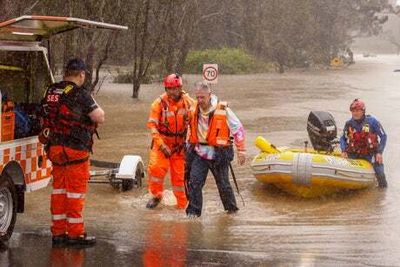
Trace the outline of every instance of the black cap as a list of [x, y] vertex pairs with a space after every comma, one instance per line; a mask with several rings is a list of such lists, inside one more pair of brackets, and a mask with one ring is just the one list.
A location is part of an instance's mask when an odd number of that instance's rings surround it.
[[69, 60], [66, 66], [65, 70], [68, 71], [83, 71], [88, 72], [88, 71], [87, 67], [85, 63], [82, 59], [78, 58], [74, 58], [74, 59]]

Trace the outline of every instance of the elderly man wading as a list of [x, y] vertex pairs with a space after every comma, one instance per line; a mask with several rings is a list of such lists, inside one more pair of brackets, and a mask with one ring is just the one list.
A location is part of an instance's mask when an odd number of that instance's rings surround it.
[[234, 153], [232, 143], [232, 137], [237, 149], [238, 164], [242, 165], [245, 161], [245, 133], [242, 124], [233, 112], [228, 106], [226, 102], [219, 101], [216, 95], [212, 94], [209, 85], [203, 82], [196, 82], [194, 87], [197, 103], [193, 108], [190, 120], [190, 131], [186, 154], [186, 178], [188, 198], [189, 203], [186, 212], [189, 217], [197, 217], [201, 216], [203, 200], [202, 197], [202, 191], [209, 169], [213, 173], [224, 208], [228, 213], [235, 213], [238, 209], [234, 193], [229, 180], [228, 172], [230, 163], [234, 157]]

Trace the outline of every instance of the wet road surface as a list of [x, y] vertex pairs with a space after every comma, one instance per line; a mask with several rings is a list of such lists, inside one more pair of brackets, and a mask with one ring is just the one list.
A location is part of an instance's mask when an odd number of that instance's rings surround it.
[[[222, 99], [227, 100], [244, 124], [248, 135], [249, 162], [243, 167], [235, 167], [245, 206], [237, 199], [240, 210], [236, 215], [224, 214], [214, 180], [210, 176], [205, 187], [203, 214], [200, 219], [187, 219], [184, 213], [173, 208], [173, 199], [169, 190], [163, 204], [154, 210], [146, 210], [145, 205], [149, 197], [146, 188], [125, 192], [118, 192], [109, 185], [91, 184], [85, 211], [85, 220], [88, 232], [97, 236], [98, 244], [91, 249], [51, 248], [49, 202], [50, 188], [26, 195], [25, 213], [18, 215], [15, 231], [10, 241], [0, 248], [0, 266], [223, 266], [400, 266], [400, 172], [397, 167], [400, 144], [400, 130], [398, 121], [400, 94], [399, 88], [400, 74], [392, 71], [400, 65], [400, 56], [379, 56], [374, 58], [357, 58], [357, 63], [348, 68], [326, 71], [306, 71], [283, 74], [267, 74], [236, 76], [220, 76], [220, 83], [215, 89]], [[256, 181], [252, 175], [249, 165], [250, 161], [258, 152], [252, 142], [257, 135], [262, 135], [278, 146], [302, 146], [307, 137], [306, 124], [308, 113], [312, 110], [324, 110], [333, 113], [340, 131], [349, 115], [348, 104], [356, 97], [364, 99], [367, 105], [367, 112], [377, 117], [381, 122], [389, 136], [384, 159], [389, 186], [388, 190], [370, 189], [352, 193], [340, 194], [320, 199], [306, 200], [293, 197]], [[107, 123], [99, 130], [102, 137], [96, 144], [94, 158], [119, 162], [123, 154], [140, 154], [147, 163], [149, 139], [145, 126], [149, 105], [162, 90], [159, 84], [146, 85], [142, 88], [140, 101], [129, 99], [131, 85], [120, 85], [108, 84], [100, 93], [98, 100], [107, 112]], [[191, 84], [200, 76], [187, 75], [185, 81]]]

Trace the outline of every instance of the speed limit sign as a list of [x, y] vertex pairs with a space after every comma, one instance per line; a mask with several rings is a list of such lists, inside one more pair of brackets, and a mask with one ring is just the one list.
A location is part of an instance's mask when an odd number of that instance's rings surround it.
[[218, 80], [218, 64], [203, 64], [203, 71], [202, 76], [203, 74], [203, 80], [211, 84], [217, 84]]

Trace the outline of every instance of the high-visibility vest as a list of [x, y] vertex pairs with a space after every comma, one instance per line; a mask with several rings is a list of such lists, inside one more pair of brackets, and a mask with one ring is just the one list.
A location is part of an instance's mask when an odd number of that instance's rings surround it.
[[[227, 102], [219, 102], [215, 110], [209, 114], [209, 126], [207, 134], [206, 141], [205, 145], [214, 146], [223, 146], [221, 147], [229, 146], [232, 144], [229, 127], [227, 121], [227, 110], [226, 112]], [[199, 143], [198, 134], [198, 128], [199, 106], [195, 106], [195, 111], [190, 121], [190, 131], [189, 142], [193, 144]]]
[[189, 115], [192, 103], [193, 100], [184, 93], [179, 101], [173, 101], [169, 99], [167, 94], [165, 93], [153, 102], [150, 113], [149, 119], [146, 126], [151, 129], [153, 136], [153, 140], [152, 147], [154, 145], [158, 146], [160, 140], [172, 149], [176, 149], [178, 146], [182, 148], [187, 136], [187, 130], [189, 122]]
[[79, 96], [82, 92], [83, 88], [79, 88], [73, 83], [64, 81], [51, 85], [47, 91], [43, 100], [43, 128], [48, 128], [50, 132], [49, 139], [49, 143], [52, 145], [62, 145], [70, 147], [74, 149], [91, 151], [93, 143], [93, 135], [96, 129], [96, 124], [92, 122], [92, 121], [88, 115], [83, 113], [83, 108], [82, 103], [78, 103]]

